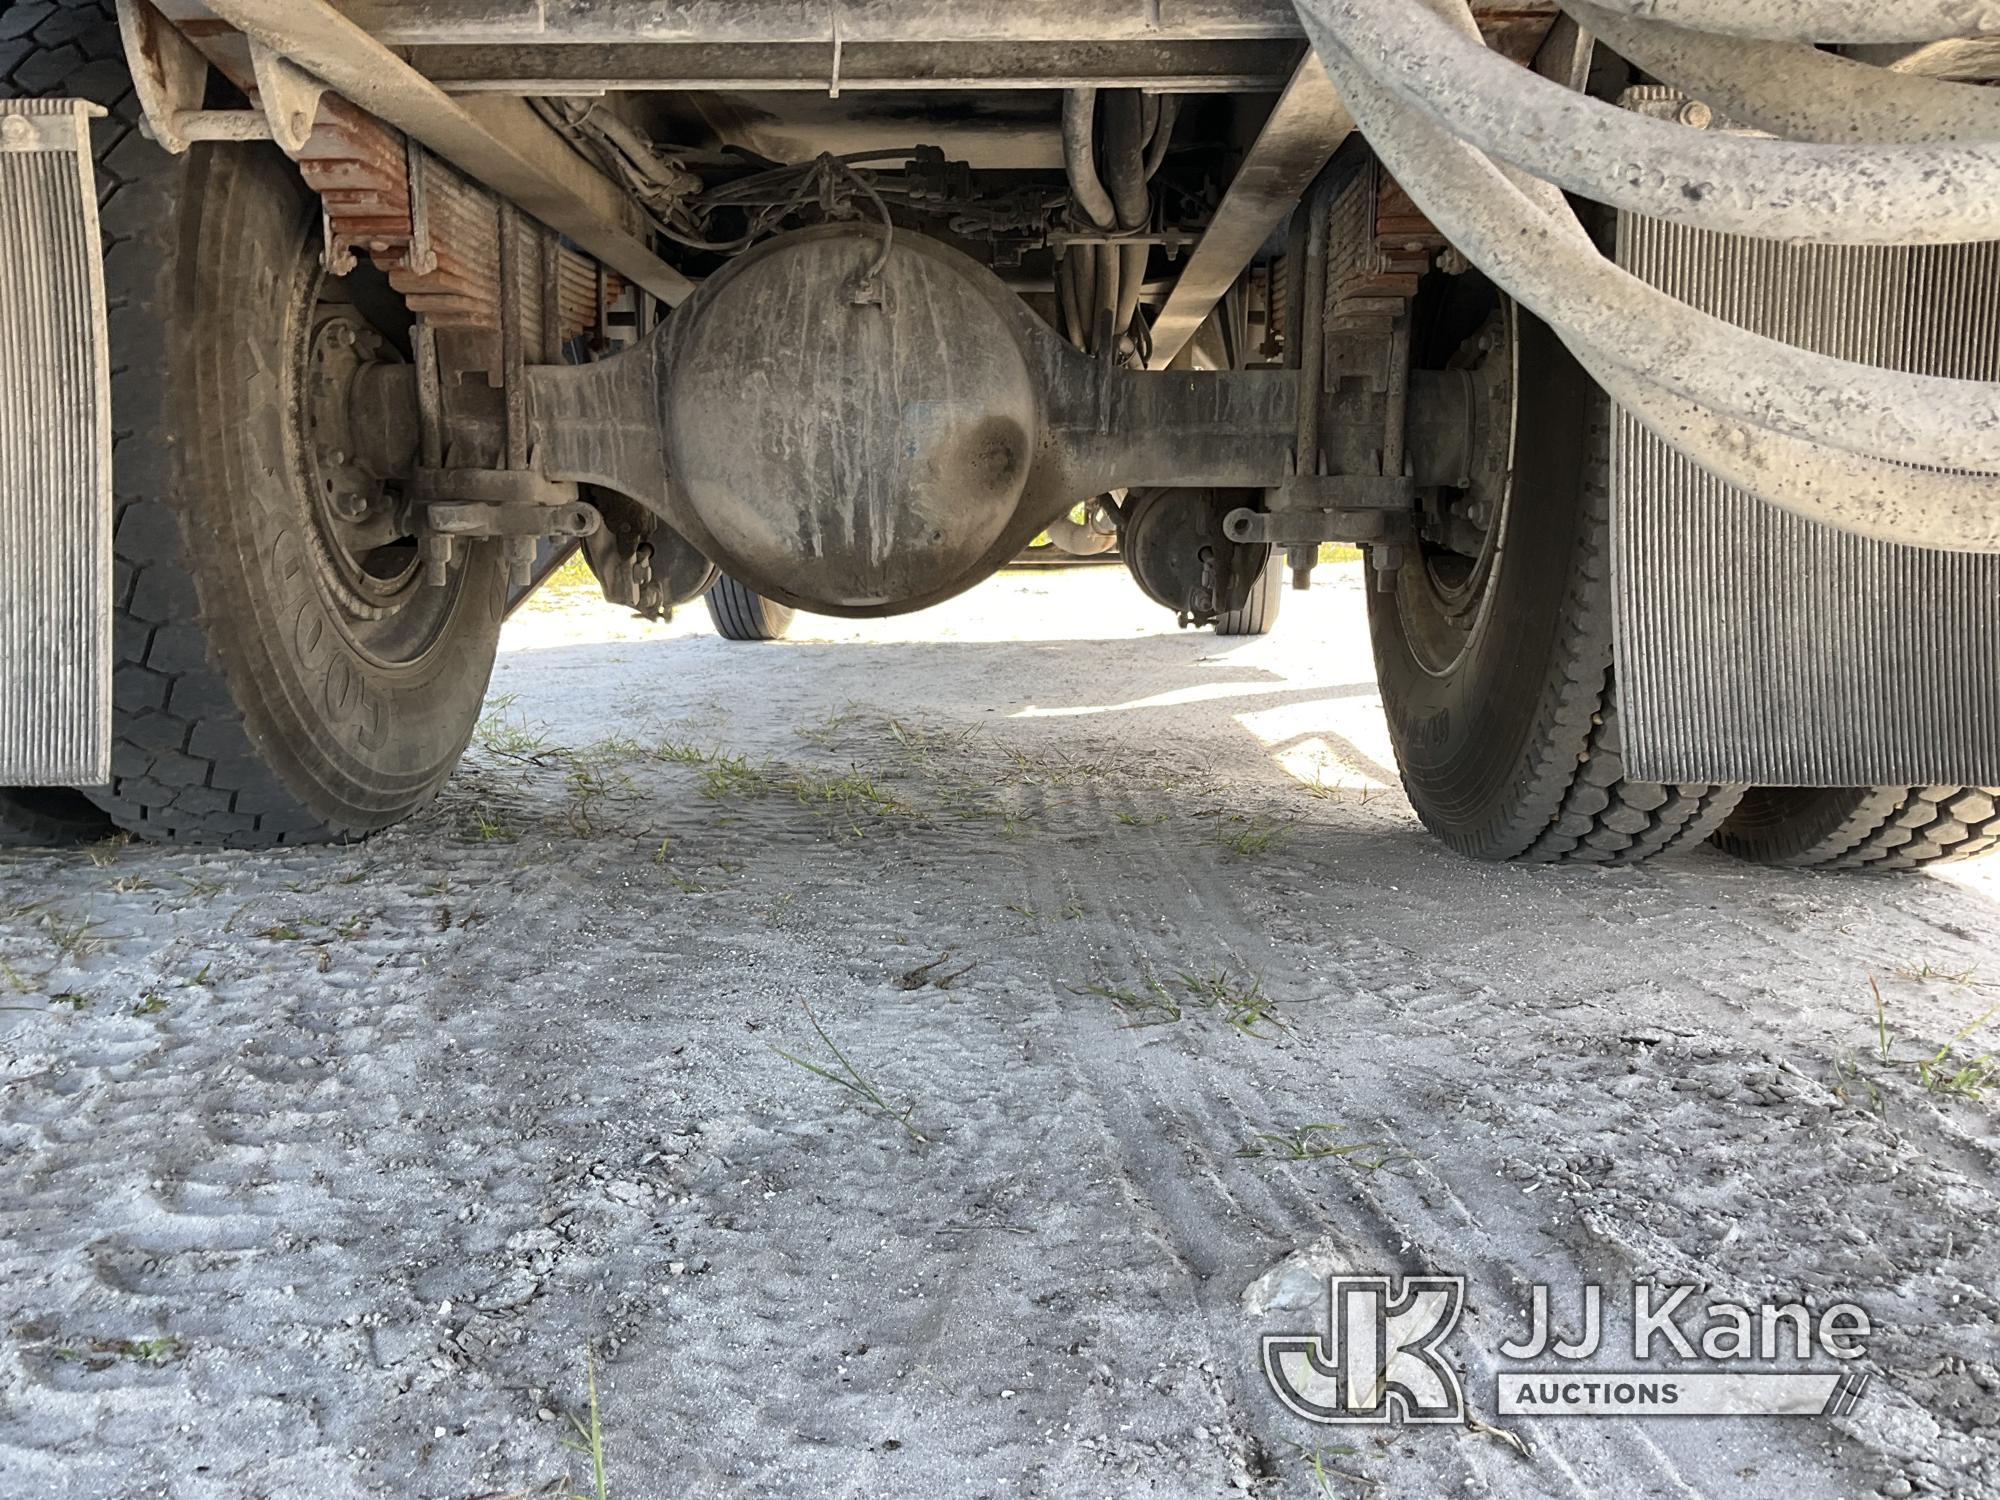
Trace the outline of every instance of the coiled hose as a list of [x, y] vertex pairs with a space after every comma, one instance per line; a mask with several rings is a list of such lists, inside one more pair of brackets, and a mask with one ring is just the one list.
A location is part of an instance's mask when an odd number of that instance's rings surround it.
[[1563, 193], [1703, 229], [1776, 240], [1847, 245], [1935, 245], [2000, 239], [2000, 92], [1904, 75], [1814, 49], [1819, 42], [1924, 42], [2000, 26], [2000, 11], [1955, 0], [1559, 0], [1577, 24], [1662, 81], [1775, 138], [1705, 132], [1591, 99], [1488, 50], [1466, 0], [1295, 0], [1302, 19], [1334, 83], [1385, 166], [1454, 246], [1557, 332], [1591, 374], [1647, 428], [1719, 478], [1817, 521], [1890, 541], [1969, 551], [2000, 551], [2000, 385], [1905, 373], [1808, 352], [1703, 314], [1624, 271], [1600, 254]]

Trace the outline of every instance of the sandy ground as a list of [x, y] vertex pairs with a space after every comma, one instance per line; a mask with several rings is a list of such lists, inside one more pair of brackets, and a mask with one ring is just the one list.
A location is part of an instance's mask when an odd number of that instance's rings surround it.
[[[1432, 845], [1393, 786], [1352, 568], [1255, 642], [1178, 632], [1117, 571], [1013, 576], [901, 622], [809, 621], [783, 646], [721, 643], [698, 608], [660, 629], [591, 603], [530, 611], [509, 627], [480, 744], [434, 811], [368, 845], [256, 856], [115, 847], [0, 859], [0, 1496], [316, 1497], [589, 1493], [589, 1463], [561, 1445], [594, 1363], [610, 1492], [618, 1496], [1999, 1496], [2000, 1102], [1927, 1089], [1917, 1064], [2000, 1001], [1999, 869], [1902, 880], [1759, 872], [1710, 853], [1637, 871], [1484, 868]], [[1694, 1282], [1712, 1299], [1857, 1300], [1874, 1318], [1868, 1396], [1844, 1419], [1498, 1419], [1494, 1364], [1539, 1280], [1567, 1307], [1584, 1282]], [[1318, 1270], [1465, 1274], [1469, 1308], [1451, 1347], [1482, 1427], [1317, 1428], [1283, 1411], [1258, 1374], [1258, 1334], [1311, 1328]], [[835, 1046], [880, 1093], [873, 1105], [781, 1053], [839, 1072]], [[1290, 1161], [1272, 1139], [1316, 1123], [1306, 1142], [1366, 1149]], [[1952, 1068], [2000, 1046], [1992, 1021], [1954, 1046]]]

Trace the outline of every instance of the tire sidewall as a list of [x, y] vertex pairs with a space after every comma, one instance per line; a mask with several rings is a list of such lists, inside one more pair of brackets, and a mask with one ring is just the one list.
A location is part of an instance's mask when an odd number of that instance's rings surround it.
[[1384, 712], [1405, 782], [1427, 825], [1466, 851], [1505, 857], [1526, 841], [1511, 824], [1520, 786], [1537, 758], [1581, 755], [1590, 727], [1558, 723], [1551, 691], [1552, 664], [1566, 660], [1569, 674], [1609, 672], [1609, 636], [1571, 657], [1563, 641], [1577, 576], [1581, 543], [1601, 525], [1601, 508], [1592, 505], [1591, 423], [1604, 398], [1552, 331], [1523, 311], [1518, 314], [1515, 441], [1509, 494], [1483, 615], [1463, 653], [1445, 671], [1431, 671], [1412, 644], [1409, 611], [1421, 608], [1427, 582], [1418, 548], [1408, 548], [1393, 590], [1370, 589], [1368, 609]]

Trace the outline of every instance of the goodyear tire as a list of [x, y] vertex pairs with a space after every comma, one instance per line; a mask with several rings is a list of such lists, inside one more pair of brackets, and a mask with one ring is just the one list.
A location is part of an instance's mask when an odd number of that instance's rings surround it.
[[1447, 330], [1430, 356], [1492, 383], [1498, 410], [1508, 410], [1480, 545], [1449, 547], [1421, 541], [1407, 547], [1390, 591], [1370, 589], [1370, 624], [1383, 703], [1405, 789], [1422, 823], [1454, 849], [1480, 859], [1630, 863], [1705, 840], [1742, 795], [1736, 786], [1640, 782], [1624, 776], [1612, 658], [1608, 511], [1609, 401], [1546, 327], [1508, 303], [1440, 312], [1431, 326]]
[[504, 575], [496, 548], [470, 548], [444, 588], [426, 587], [406, 537], [351, 556], [323, 524], [298, 426], [304, 339], [337, 286], [321, 278], [316, 251], [318, 205], [284, 157], [269, 147], [197, 146], [176, 159], [144, 139], [107, 0], [31, 0], [0, 15], [0, 68], [14, 94], [82, 93], [111, 110], [94, 128], [112, 348], [117, 601], [113, 784], [85, 791], [121, 827], [150, 838], [256, 846], [351, 838], [389, 826], [424, 805], [451, 772], [474, 727], [495, 652]]
[[720, 635], [733, 641], [769, 641], [783, 639], [790, 629], [795, 613], [795, 608], [778, 603], [756, 593], [726, 573], [719, 576], [704, 597], [711, 619]]

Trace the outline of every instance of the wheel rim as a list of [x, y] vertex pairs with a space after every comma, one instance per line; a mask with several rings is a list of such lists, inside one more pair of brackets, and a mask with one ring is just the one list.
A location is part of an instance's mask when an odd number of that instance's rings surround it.
[[1480, 639], [1490, 615], [1512, 501], [1519, 349], [1517, 310], [1512, 301], [1503, 299], [1481, 327], [1455, 350], [1446, 366], [1471, 375], [1475, 433], [1467, 486], [1443, 491], [1428, 506], [1412, 557], [1398, 574], [1396, 608], [1415, 661], [1431, 676], [1449, 676]]
[[443, 587], [430, 586], [416, 539], [403, 527], [400, 484], [360, 457], [369, 436], [354, 431], [349, 411], [350, 392], [372, 367], [402, 363], [391, 341], [341, 294], [341, 283], [324, 272], [316, 243], [303, 252], [294, 282], [288, 329], [287, 445], [294, 497], [302, 510], [316, 588], [331, 621], [356, 652], [384, 671], [415, 665], [436, 645], [452, 617], [464, 576], [457, 568]]

